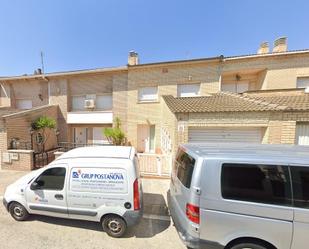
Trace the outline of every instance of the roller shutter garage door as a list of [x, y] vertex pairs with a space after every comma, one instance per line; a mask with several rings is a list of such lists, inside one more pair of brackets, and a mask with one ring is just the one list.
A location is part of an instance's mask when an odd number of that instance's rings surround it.
[[189, 143], [215, 142], [236, 142], [257, 143], [261, 143], [262, 139], [262, 132], [261, 128], [253, 127], [224, 127], [209, 128], [201, 127], [189, 127]]
[[309, 145], [309, 124], [305, 123], [301, 124], [297, 124], [296, 127], [296, 144], [301, 145]]

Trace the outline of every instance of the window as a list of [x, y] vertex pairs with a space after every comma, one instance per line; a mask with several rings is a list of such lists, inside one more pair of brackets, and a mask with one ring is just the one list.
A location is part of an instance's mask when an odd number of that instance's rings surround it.
[[113, 100], [112, 95], [97, 95], [96, 98], [96, 109], [103, 110], [112, 110], [113, 104]]
[[177, 172], [177, 177], [182, 183], [186, 188], [190, 188], [191, 184], [192, 176], [194, 168], [195, 163], [195, 159], [183, 151], [181, 150], [180, 149], [176, 157], [175, 164]]
[[93, 127], [93, 144], [109, 144], [109, 142], [105, 136], [104, 133], [104, 129], [108, 127]]
[[249, 83], [247, 82], [238, 82], [236, 83], [226, 83], [222, 84], [221, 89], [222, 91], [236, 93], [241, 93], [245, 92], [249, 90]]
[[309, 168], [307, 167], [290, 167], [291, 171], [293, 186], [294, 205], [297, 207], [304, 208], [309, 208]]
[[309, 123], [307, 122], [296, 123], [296, 141], [295, 139], [296, 144], [301, 145], [309, 145]]
[[200, 84], [187, 84], [183, 85], [177, 85], [177, 96], [180, 97], [190, 97], [199, 96], [200, 94]]
[[158, 87], [143, 87], [145, 88], [140, 88], [138, 94], [138, 100], [142, 102], [146, 102], [157, 101], [158, 99]]
[[305, 88], [309, 87], [309, 77], [301, 77], [297, 78], [297, 88]]
[[42, 190], [61, 190], [63, 189], [66, 171], [67, 170], [63, 167], [54, 167], [56, 168], [51, 168], [46, 170], [34, 181], [38, 183], [38, 184]]
[[16, 100], [16, 105], [17, 109], [31, 109], [32, 107], [32, 100], [22, 99], [18, 99], [20, 100]]
[[86, 98], [85, 96], [72, 96], [72, 110], [74, 111], [78, 111], [86, 109], [84, 107], [84, 106]]
[[291, 205], [291, 188], [289, 178], [288, 166], [263, 165], [243, 164], [230, 164], [226, 163], [222, 165], [221, 188], [223, 198], [230, 199], [263, 203], [270, 204]]

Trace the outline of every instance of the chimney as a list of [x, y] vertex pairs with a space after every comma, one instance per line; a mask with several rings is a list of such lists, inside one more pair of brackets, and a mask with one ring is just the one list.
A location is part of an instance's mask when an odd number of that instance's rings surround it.
[[269, 43], [267, 42], [262, 42], [260, 45], [259, 50], [258, 48], [257, 54], [264, 54], [269, 53]]
[[34, 75], [38, 75], [42, 74], [42, 72], [41, 68], [38, 68], [38, 69], [34, 71]]
[[128, 65], [131, 66], [138, 65], [139, 63], [138, 53], [134, 51], [130, 51], [129, 53], [128, 60]]
[[276, 39], [274, 43], [273, 53], [284, 52], [288, 51], [287, 50], [287, 37], [281, 37], [277, 39]]

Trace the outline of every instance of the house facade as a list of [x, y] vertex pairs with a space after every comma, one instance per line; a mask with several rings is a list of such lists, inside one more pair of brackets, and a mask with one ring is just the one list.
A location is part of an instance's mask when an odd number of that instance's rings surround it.
[[[309, 145], [309, 100], [304, 88], [309, 87], [309, 50], [287, 51], [286, 40], [282, 38], [276, 41], [273, 51], [269, 52], [268, 44], [262, 44], [257, 54], [241, 56], [226, 57], [222, 56], [201, 59], [139, 64], [137, 52], [130, 52], [127, 66], [119, 67], [56, 73], [27, 75], [0, 79], [1, 89], [0, 103], [2, 108], [8, 108], [20, 110], [30, 110], [44, 106], [57, 106], [57, 144], [75, 143], [80, 145], [87, 144], [101, 144], [108, 143], [101, 130], [112, 125], [114, 118], [119, 117], [127, 137], [128, 143], [136, 147], [141, 159], [148, 168], [144, 170], [155, 174], [160, 164], [160, 174], [169, 174], [169, 162], [179, 143], [209, 141], [224, 141], [228, 142], [243, 141], [258, 143], [280, 143]], [[10, 144], [10, 137], [5, 144]]]

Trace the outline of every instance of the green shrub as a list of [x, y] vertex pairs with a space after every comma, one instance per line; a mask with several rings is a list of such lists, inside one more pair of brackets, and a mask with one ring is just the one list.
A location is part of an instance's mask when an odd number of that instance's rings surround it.
[[121, 129], [121, 122], [119, 118], [117, 116], [114, 121], [115, 123], [114, 127], [110, 128], [105, 128], [103, 131], [103, 133], [107, 139], [108, 139], [109, 143], [116, 145], [124, 145], [125, 143], [125, 134]]

